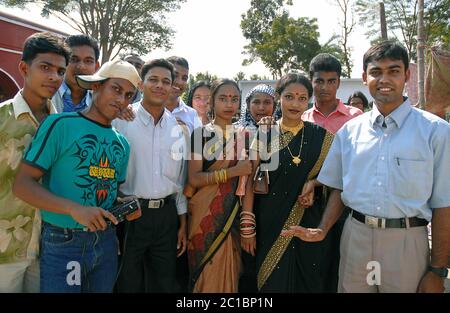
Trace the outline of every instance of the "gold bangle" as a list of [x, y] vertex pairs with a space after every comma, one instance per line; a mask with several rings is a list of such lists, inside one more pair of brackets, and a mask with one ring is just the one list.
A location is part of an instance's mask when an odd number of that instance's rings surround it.
[[228, 179], [227, 175], [227, 171], [225, 168], [224, 171], [224, 177], [225, 183]]
[[223, 169], [221, 169], [221, 173], [222, 183], [225, 183], [226, 181], [226, 177], [225, 170]]
[[216, 184], [219, 184], [220, 181], [218, 180], [220, 179], [218, 171], [214, 171], [215, 181]]
[[241, 218], [243, 215], [248, 215], [254, 218], [256, 218], [256, 217], [254, 213], [250, 211], [241, 211], [240, 214]]

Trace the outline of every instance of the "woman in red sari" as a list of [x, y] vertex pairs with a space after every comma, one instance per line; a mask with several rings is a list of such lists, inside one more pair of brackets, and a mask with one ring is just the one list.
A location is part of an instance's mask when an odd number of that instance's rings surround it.
[[241, 264], [240, 255], [240, 239], [238, 219], [240, 207], [239, 197], [236, 193], [240, 176], [249, 175], [252, 171], [252, 166], [250, 160], [243, 160], [242, 154], [238, 151], [237, 128], [232, 125], [232, 119], [240, 106], [240, 92], [238, 86], [233, 80], [222, 79], [213, 83], [211, 87], [211, 109], [214, 114], [212, 122], [194, 131], [191, 138], [191, 156], [189, 163], [189, 183], [184, 193], [190, 198], [188, 208], [188, 256], [190, 271], [190, 291], [197, 292], [237, 292]]

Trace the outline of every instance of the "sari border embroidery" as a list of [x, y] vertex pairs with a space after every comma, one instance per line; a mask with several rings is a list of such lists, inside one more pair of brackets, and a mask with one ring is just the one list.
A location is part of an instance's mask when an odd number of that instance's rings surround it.
[[232, 226], [240, 206], [238, 201], [237, 201], [228, 219], [220, 233], [217, 236], [204, 256], [199, 265], [200, 268], [211, 258], [223, 241], [224, 239], [228, 234]]
[[315, 164], [309, 174], [307, 179], [310, 180], [314, 178], [318, 175], [321, 168], [328, 153], [334, 138], [333, 134], [327, 131], [325, 134], [322, 145], [320, 154]]
[[[257, 276], [257, 280], [258, 290], [260, 290], [263, 286], [273, 271], [283, 255], [293, 237], [285, 237], [279, 236], [271, 248], [264, 261]], [[293, 225], [298, 225], [302, 218], [304, 213], [305, 208], [300, 206], [299, 202], [296, 201], [292, 209], [290, 214], [283, 227], [285, 229]]]
[[[279, 236], [269, 251], [262, 264], [257, 276], [257, 285], [259, 291], [270, 276], [285, 252], [292, 238], [293, 237], [285, 237]], [[315, 164], [308, 175], [308, 180], [312, 179], [318, 175], [320, 169], [331, 146], [334, 136], [334, 135], [326, 131], [323, 141], [320, 154]], [[301, 206], [297, 199], [282, 229], [289, 229], [290, 226], [299, 225], [303, 216], [305, 208]]]

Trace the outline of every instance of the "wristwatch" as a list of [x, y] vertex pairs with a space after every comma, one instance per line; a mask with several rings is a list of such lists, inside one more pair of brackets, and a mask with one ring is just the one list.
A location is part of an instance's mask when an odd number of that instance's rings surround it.
[[442, 278], [448, 278], [449, 276], [449, 270], [446, 268], [445, 267], [441, 268], [432, 267], [430, 264], [428, 267], [428, 271], [432, 272], [436, 274]]

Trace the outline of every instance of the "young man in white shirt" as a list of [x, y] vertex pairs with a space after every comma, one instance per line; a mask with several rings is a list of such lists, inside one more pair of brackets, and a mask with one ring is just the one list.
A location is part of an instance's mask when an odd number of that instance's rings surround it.
[[185, 162], [186, 144], [182, 129], [175, 118], [165, 107], [175, 76], [172, 64], [164, 59], [158, 59], [145, 63], [141, 71], [143, 100], [134, 106], [135, 119], [131, 122], [116, 120], [114, 125], [129, 141], [131, 149], [126, 182], [121, 188], [121, 192], [126, 195], [135, 195], [140, 199], [142, 210], [142, 217], [126, 224], [123, 254], [117, 285], [117, 292], [175, 292], [176, 259], [186, 251], [186, 222], [187, 202], [183, 192], [186, 176]]
[[173, 56], [166, 60], [173, 64], [175, 71], [175, 78], [172, 86], [172, 90], [167, 102], [166, 103], [166, 107], [176, 118], [181, 125], [186, 125], [189, 130], [190, 135], [195, 128], [202, 127], [201, 121], [195, 109], [187, 106], [181, 98], [181, 96], [186, 90], [189, 77], [189, 65], [186, 59], [181, 57]]

